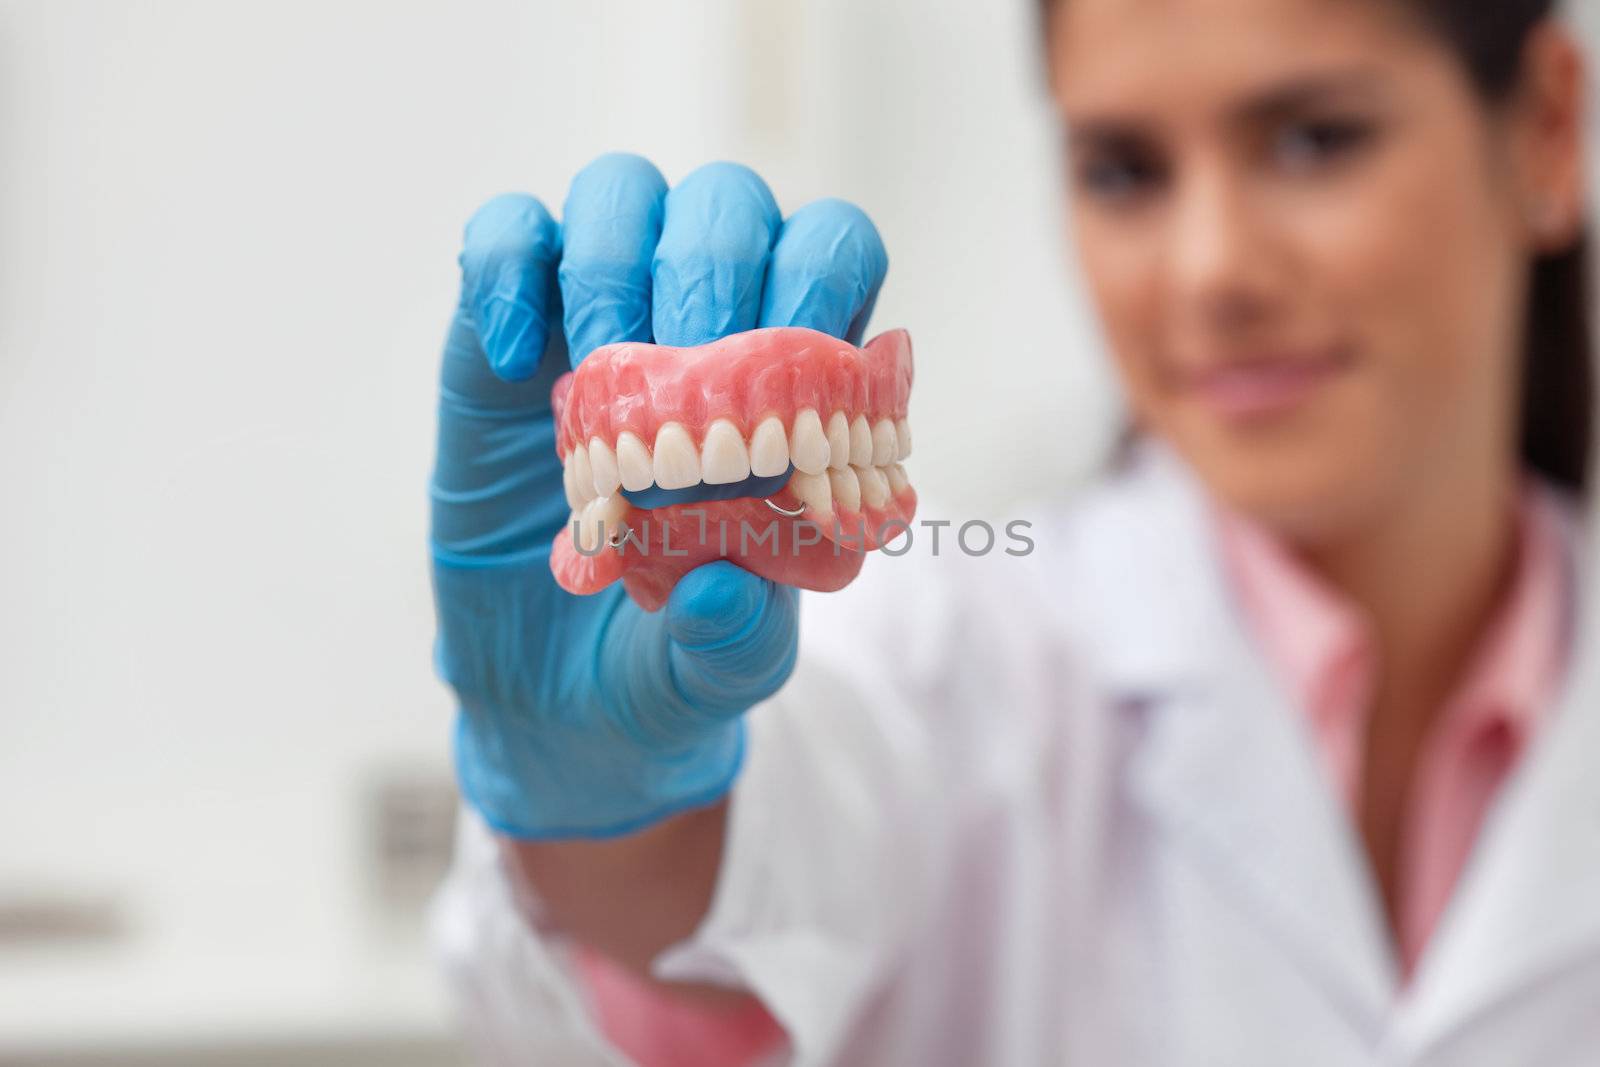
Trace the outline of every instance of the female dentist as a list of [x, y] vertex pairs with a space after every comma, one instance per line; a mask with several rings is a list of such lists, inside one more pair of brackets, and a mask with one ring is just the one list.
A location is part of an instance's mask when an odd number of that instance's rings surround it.
[[672, 190], [644, 160], [605, 156], [575, 178], [559, 222], [529, 196], [492, 200], [467, 226], [460, 305], [445, 351], [432, 517], [439, 671], [460, 699], [456, 760], [467, 808], [456, 866], [436, 903], [435, 934], [474, 1039], [488, 1063], [943, 1065], [1591, 1065], [1600, 1062], [1600, 653], [1583, 559], [1590, 430], [1581, 53], [1543, 0], [1045, 0], [1042, 24], [1067, 151], [1073, 236], [1130, 404], [1137, 440], [1092, 490], [1030, 515], [1034, 553], [873, 559], [851, 589], [804, 598], [723, 561], [689, 572], [661, 613], [642, 613], [618, 589], [572, 598], [551, 582], [547, 546], [566, 518], [549, 398], [553, 378], [598, 346], [623, 339], [689, 346], [760, 326], [802, 325], [858, 341], [888, 260], [860, 211], [826, 200], [784, 218], [757, 176], [727, 164], [700, 169]]

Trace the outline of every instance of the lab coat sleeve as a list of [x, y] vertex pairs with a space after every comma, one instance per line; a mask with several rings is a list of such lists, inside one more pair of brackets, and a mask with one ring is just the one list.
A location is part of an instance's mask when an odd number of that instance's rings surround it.
[[895, 656], [894, 645], [869, 645], [853, 654], [830, 656], [818, 647], [779, 698], [752, 717], [748, 765], [733, 790], [723, 868], [710, 913], [694, 937], [658, 956], [654, 971], [660, 978], [724, 983], [753, 991], [788, 1032], [797, 1063], [827, 1062], [844, 1041], [857, 1014], [891, 975], [940, 881], [944, 830], [937, 756], [893, 669], [876, 659]]
[[472, 811], [464, 809], [458, 822], [453, 866], [430, 908], [430, 936], [464, 1034], [480, 1063], [497, 1067], [545, 1063], [589, 1067], [625, 1067], [629, 1062], [603, 1040], [562, 939], [541, 927], [537, 901], [518, 897], [501, 863], [499, 846], [486, 826]]
[[[992, 760], [969, 759], [971, 745], [988, 743], [962, 724], [982, 717], [1006, 721], [983, 702], [963, 698], [952, 708], [953, 671], [984, 650], [969, 643], [985, 623], [956, 597], [940, 560], [881, 564], [844, 593], [806, 597], [802, 611], [802, 654], [794, 675], [778, 696], [751, 711], [746, 762], [731, 794], [723, 861], [709, 914], [691, 937], [659, 954], [652, 969], [658, 978], [716, 984], [754, 993], [789, 1034], [794, 1064], [827, 1063], [848, 1040], [852, 1024], [894, 973], [945, 883], [970, 790], [954, 779], [964, 766], [994, 765]], [[604, 1042], [559, 939], [539, 927], [536, 901], [517, 901], [488, 832], [468, 814], [453, 872], [435, 904], [435, 937], [469, 1034], [487, 1063], [627, 1063]], [[1000, 708], [1007, 696], [991, 692]]]

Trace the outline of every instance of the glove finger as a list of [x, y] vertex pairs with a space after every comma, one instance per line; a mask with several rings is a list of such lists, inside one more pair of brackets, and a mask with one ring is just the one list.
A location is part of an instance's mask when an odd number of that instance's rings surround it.
[[859, 344], [889, 267], [887, 253], [876, 227], [861, 209], [843, 200], [825, 199], [803, 207], [782, 224], [768, 264], [760, 320], [760, 326], [804, 326]]
[[727, 335], [755, 328], [760, 316], [762, 287], [770, 250], [782, 218], [768, 187], [751, 169], [732, 163], [713, 163], [696, 170], [666, 195], [662, 234], [652, 262], [653, 298], [653, 330], [657, 343], [679, 346], [700, 345]]
[[664, 610], [672, 682], [684, 703], [712, 719], [725, 719], [743, 712], [776, 692], [792, 673], [798, 646], [798, 591], [760, 577], [724, 560], [689, 571], [674, 589]]
[[493, 372], [506, 381], [523, 381], [538, 370], [553, 324], [560, 316], [556, 269], [561, 253], [561, 231], [540, 200], [524, 194], [506, 194], [490, 200], [479, 209], [467, 225], [461, 257], [462, 289], [460, 313], [470, 324]]
[[[463, 292], [444, 348], [434, 472], [430, 485], [432, 550], [436, 561], [476, 564], [517, 560], [546, 548], [567, 517], [550, 408], [550, 391], [555, 377], [567, 368], [559, 332], [551, 339], [548, 324], [561, 314], [553, 258], [559, 255], [559, 235], [547, 212], [531, 197], [503, 196], [484, 205], [469, 224], [461, 257]], [[513, 373], [504, 378], [493, 369], [484, 338], [495, 344]], [[548, 337], [551, 356], [540, 359]]]
[[652, 260], [661, 235], [667, 184], [652, 163], [636, 155], [616, 153], [598, 157], [574, 178], [563, 209], [563, 250], [558, 275], [565, 313], [565, 331], [572, 366], [576, 366], [594, 348], [622, 341], [648, 341], [652, 338], [651, 283]]

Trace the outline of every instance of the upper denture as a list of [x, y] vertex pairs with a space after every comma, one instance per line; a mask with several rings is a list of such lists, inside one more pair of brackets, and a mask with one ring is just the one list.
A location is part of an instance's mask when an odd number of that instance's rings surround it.
[[[565, 460], [575, 446], [597, 439], [613, 451], [625, 432], [654, 452], [660, 431], [669, 423], [681, 426], [698, 451], [715, 421], [729, 422], [747, 446], [755, 446], [765, 420], [776, 418], [790, 452], [807, 443], [806, 460], [820, 452], [812, 435], [839, 412], [850, 426], [859, 423], [870, 448], [876, 440], [890, 441], [905, 418], [912, 381], [910, 336], [902, 329], [883, 334], [862, 348], [810, 329], [783, 327], [750, 331], [690, 349], [627, 342], [596, 349], [557, 389], [558, 451]], [[787, 441], [790, 432], [807, 435], [797, 442]], [[752, 473], [764, 473], [753, 453]]]

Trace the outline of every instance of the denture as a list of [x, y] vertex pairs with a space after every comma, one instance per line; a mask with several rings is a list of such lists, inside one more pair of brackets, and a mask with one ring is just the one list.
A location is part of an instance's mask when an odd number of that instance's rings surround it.
[[601, 347], [554, 385], [553, 400], [571, 520], [552, 545], [550, 567], [560, 586], [575, 594], [593, 594], [619, 580], [643, 609], [658, 610], [680, 577], [694, 567], [723, 557], [776, 582], [819, 591], [840, 590], [858, 574], [866, 553], [894, 540], [915, 515], [916, 495], [901, 463], [912, 451], [907, 409], [912, 381], [911, 339], [904, 330], [887, 331], [861, 348], [808, 328], [783, 327], [749, 331], [689, 349], [632, 342]]

